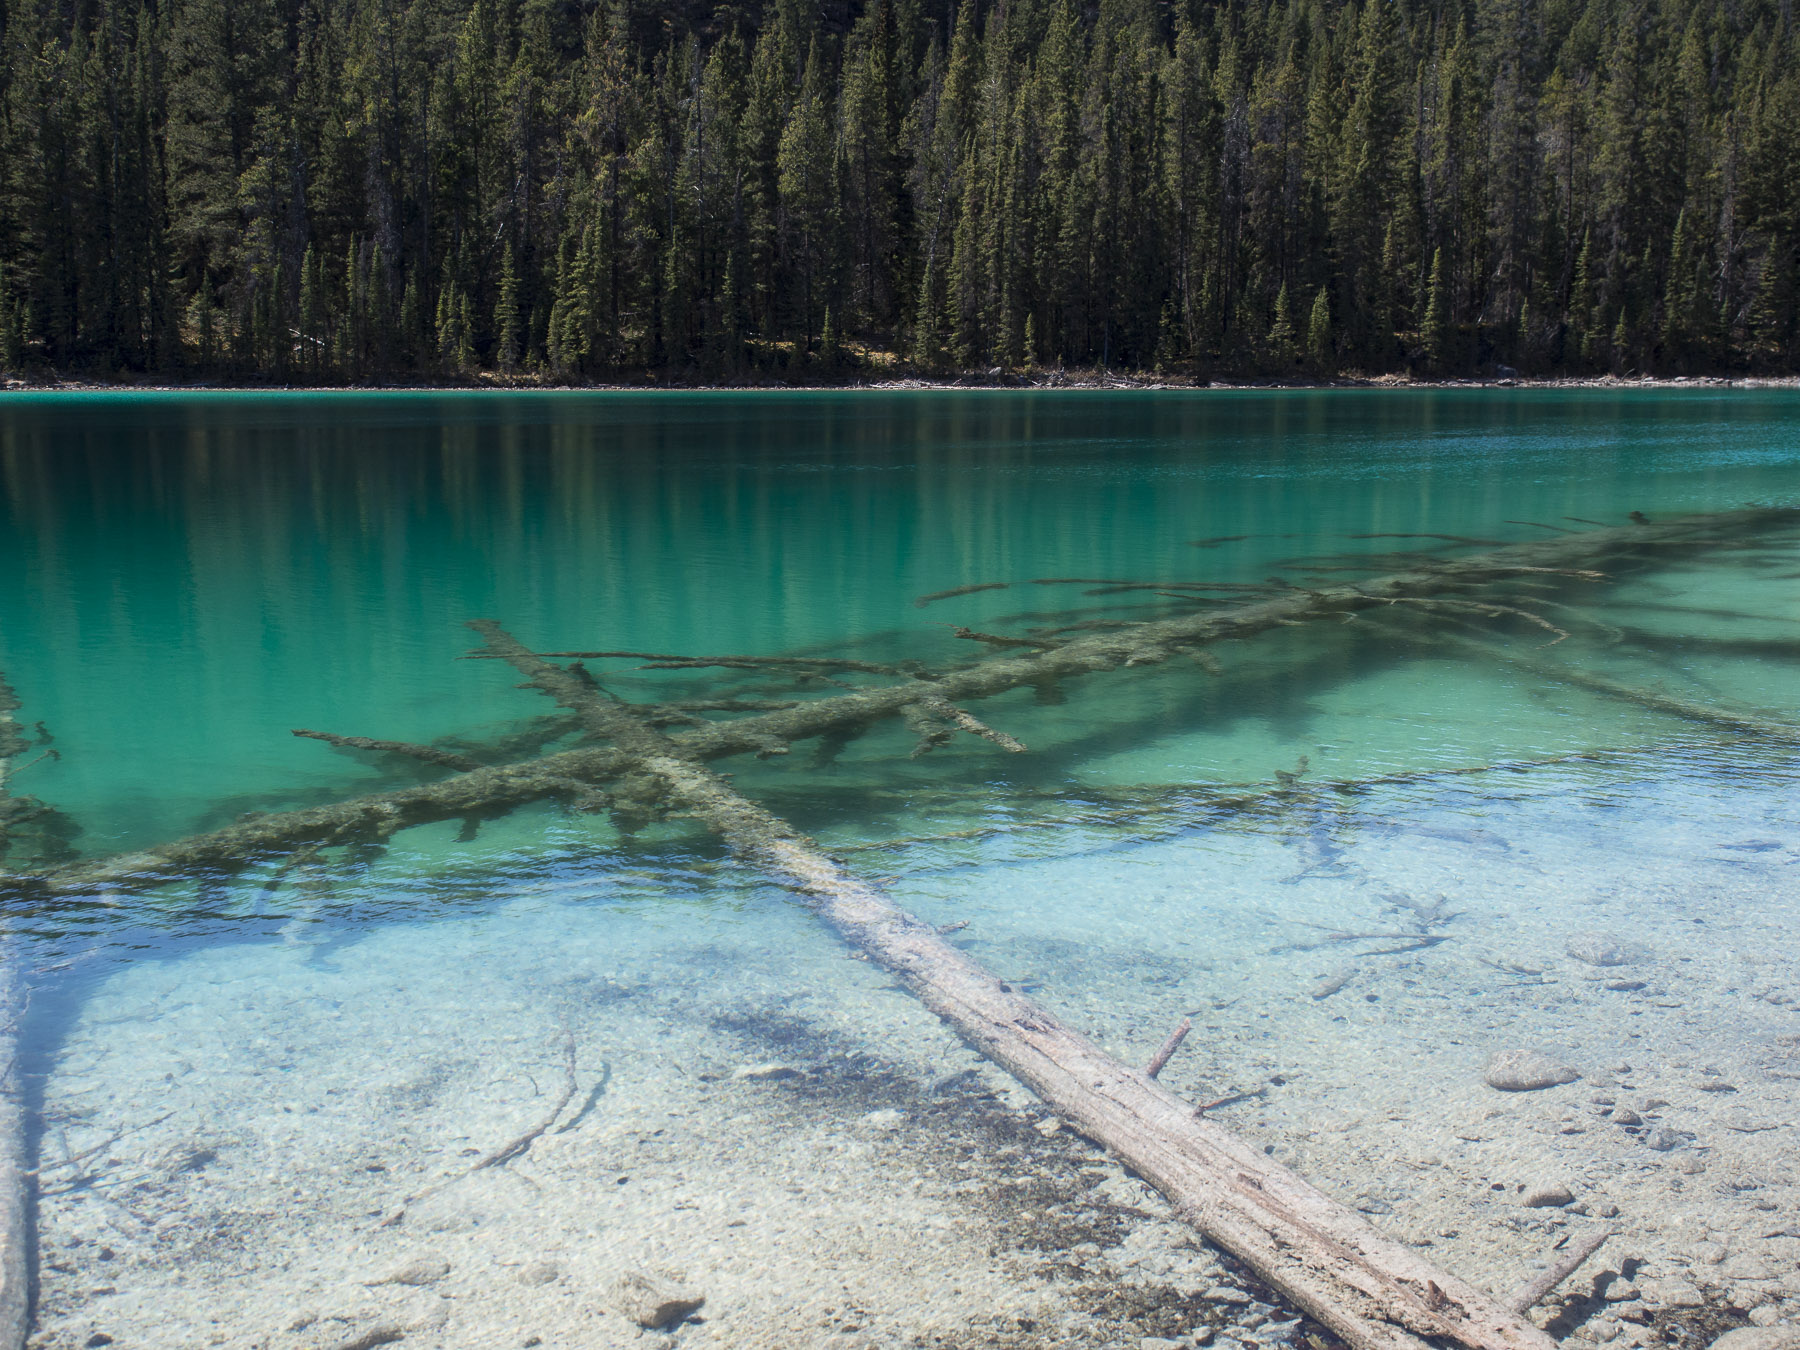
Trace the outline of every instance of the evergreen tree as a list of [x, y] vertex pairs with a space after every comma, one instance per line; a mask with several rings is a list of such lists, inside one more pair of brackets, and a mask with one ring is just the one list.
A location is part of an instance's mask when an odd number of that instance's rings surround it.
[[737, 375], [773, 363], [809, 379], [853, 349], [922, 370], [1150, 364], [1176, 375], [1423, 368], [1447, 376], [1514, 359], [1543, 374], [1601, 369], [1793, 370], [1800, 350], [1800, 32], [1777, 0], [1722, 7], [1697, 1], [1364, 0], [1159, 7], [1144, 1], [853, 0], [821, 11], [801, 0], [685, 7], [611, 0], [571, 8], [545, 0], [81, 0], [0, 0], [0, 363], [11, 369], [345, 380], [541, 369], [567, 379]]

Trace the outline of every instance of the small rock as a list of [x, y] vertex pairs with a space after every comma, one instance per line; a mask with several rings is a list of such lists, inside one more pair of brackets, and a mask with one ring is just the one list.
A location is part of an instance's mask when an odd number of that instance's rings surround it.
[[1689, 1175], [1698, 1175], [1704, 1173], [1705, 1166], [1701, 1159], [1690, 1154], [1679, 1158], [1675, 1163], [1675, 1167], [1678, 1172]]
[[1646, 1135], [1643, 1142], [1651, 1149], [1659, 1152], [1673, 1150], [1683, 1143], [1681, 1136], [1666, 1127], [1657, 1127]]
[[379, 1277], [362, 1282], [367, 1286], [393, 1285], [420, 1286], [432, 1284], [448, 1275], [451, 1268], [449, 1263], [441, 1260], [420, 1259], [403, 1265]]
[[1215, 1334], [1214, 1327], [1203, 1325], [1193, 1329], [1189, 1336], [1189, 1340], [1192, 1345], [1198, 1347], [1208, 1346], [1213, 1340]]
[[644, 1328], [653, 1330], [667, 1327], [688, 1317], [706, 1303], [704, 1293], [642, 1272], [628, 1272], [615, 1282], [611, 1291], [614, 1306], [628, 1318]]
[[1142, 1336], [1139, 1341], [1139, 1350], [1183, 1350], [1182, 1342], [1172, 1339], [1155, 1336]]
[[1735, 1329], [1727, 1332], [1713, 1341], [1710, 1350], [1800, 1350], [1800, 1326], [1755, 1326]]
[[535, 1260], [521, 1267], [516, 1276], [517, 1282], [528, 1287], [538, 1287], [554, 1283], [562, 1278], [563, 1270], [557, 1262], [546, 1260]]
[[1621, 1107], [1615, 1109], [1611, 1116], [1612, 1121], [1621, 1126], [1638, 1126], [1643, 1123], [1642, 1118], [1639, 1114], [1628, 1108]]
[[1216, 1286], [1206, 1290], [1201, 1297], [1210, 1302], [1240, 1305], [1252, 1302], [1251, 1297], [1242, 1291], [1228, 1286]]
[[1752, 1326], [1760, 1328], [1772, 1327], [1778, 1323], [1781, 1315], [1778, 1306], [1771, 1304], [1763, 1304], [1749, 1311], [1748, 1317]]
[[1612, 967], [1628, 964], [1634, 959], [1625, 945], [1604, 934], [1588, 932], [1575, 935], [1568, 939], [1565, 948], [1568, 955], [1584, 963], [1598, 967]]
[[791, 1065], [780, 1063], [765, 1063], [740, 1066], [733, 1071], [732, 1078], [736, 1080], [768, 1081], [786, 1079], [800, 1076], [800, 1070]]
[[1101, 1249], [1098, 1244], [1091, 1242], [1083, 1242], [1072, 1247], [1070, 1254], [1078, 1260], [1083, 1261], [1099, 1260], [1101, 1254]]
[[372, 1350], [376, 1347], [393, 1343], [404, 1339], [405, 1331], [401, 1326], [392, 1322], [382, 1322], [334, 1344], [330, 1350]]
[[1574, 1197], [1568, 1186], [1560, 1183], [1539, 1183], [1528, 1188], [1522, 1201], [1524, 1206], [1536, 1208], [1543, 1207], [1562, 1207], [1573, 1203]]
[[1618, 1217], [1621, 1212], [1619, 1206], [1615, 1203], [1609, 1201], [1599, 1203], [1593, 1207], [1592, 1212], [1595, 1217], [1604, 1218], [1611, 1218]]
[[1693, 1308], [1705, 1306], [1705, 1298], [1699, 1289], [1691, 1285], [1673, 1285], [1663, 1288], [1661, 1301], [1665, 1306], [1681, 1308]]
[[1628, 1280], [1611, 1280], [1607, 1285], [1603, 1297], [1607, 1302], [1627, 1302], [1639, 1299], [1642, 1293], [1636, 1284]]
[[1036, 1123], [1034, 1127], [1040, 1134], [1047, 1138], [1062, 1130], [1064, 1122], [1059, 1118], [1055, 1117], [1048, 1117]]
[[879, 1131], [890, 1131], [899, 1127], [905, 1119], [905, 1113], [895, 1108], [886, 1108], [867, 1113], [862, 1118], [864, 1124]]
[[1497, 1051], [1490, 1060], [1484, 1073], [1484, 1081], [1490, 1086], [1503, 1091], [1530, 1091], [1568, 1083], [1581, 1077], [1577, 1071], [1535, 1051], [1519, 1049]]

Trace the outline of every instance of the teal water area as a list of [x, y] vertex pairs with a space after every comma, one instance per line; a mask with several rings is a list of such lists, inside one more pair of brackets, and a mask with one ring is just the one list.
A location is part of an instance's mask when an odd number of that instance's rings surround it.
[[[496, 763], [579, 742], [464, 625], [489, 617], [537, 650], [850, 661], [862, 666], [645, 668], [646, 658], [587, 657], [606, 688], [632, 702], [816, 700], [1123, 624], [1241, 606], [1583, 532], [1725, 512], [1675, 547], [1609, 549], [1587, 567], [1524, 570], [971, 704], [1026, 752], [962, 734], [924, 755], [897, 719], [837, 749], [721, 761], [738, 789], [792, 821], [1124, 1059], [1141, 1062], [1183, 1014], [1198, 1031], [1161, 1081], [1195, 1101], [1233, 1098], [1227, 1124], [1467, 1276], [1501, 1291], [1566, 1232], [1563, 1211], [1493, 1209], [1545, 1176], [1611, 1206], [1644, 1280], [1694, 1283], [1717, 1308], [1800, 1314], [1800, 1244], [1777, 1221], [1800, 1213], [1789, 1084], [1800, 1078], [1800, 523], [1800, 397], [1790, 391], [1468, 391], [10, 395], [0, 400], [0, 650], [25, 742], [6, 780], [79, 828], [59, 846], [85, 859], [445, 776], [445, 768], [292, 736], [294, 728], [412, 742]], [[130, 893], [5, 891], [9, 935], [34, 998], [21, 1052], [40, 1163], [38, 1344], [334, 1346], [391, 1324], [419, 1344], [637, 1346], [639, 1328], [570, 1291], [601, 1289], [629, 1264], [682, 1266], [711, 1291], [682, 1345], [1114, 1347], [1212, 1319], [1203, 1294], [1227, 1273], [1147, 1219], [1159, 1201], [1087, 1156], [1088, 1181], [1127, 1203], [1086, 1246], [1177, 1291], [1129, 1327], [1033, 1263], [1076, 1237], [1030, 1225], [1097, 1200], [958, 1209], [1055, 1163], [1015, 1088], [1005, 1175], [943, 1171], [938, 1084], [988, 1072], [913, 1000], [687, 819], [641, 820], [543, 802], [489, 820], [447, 820]], [[1483, 1084], [1486, 1054], [1523, 1043], [1578, 1064], [1582, 1085], [1514, 1099]], [[568, 1045], [579, 1107], [514, 1165], [457, 1181], [469, 1160], [544, 1113]], [[3, 865], [58, 866], [58, 840], [27, 823]], [[1645, 1115], [1632, 1134], [1575, 1105], [1602, 1089]], [[423, 1292], [370, 1271], [428, 1258], [450, 1272]], [[1688, 1252], [1716, 1248], [1755, 1257], [1737, 1286]], [[376, 1227], [401, 1197], [438, 1192], [415, 1225]], [[1281, 1319], [1218, 1344], [1289, 1350]], [[515, 1275], [546, 1252], [562, 1275]]]
[[[1150, 592], [1095, 598], [1084, 585], [1021, 586], [1057, 576], [1252, 585], [1271, 577], [1352, 577], [1397, 565], [1379, 554], [1469, 552], [1453, 538], [1522, 541], [1585, 525], [1800, 500], [1800, 402], [1790, 392], [1351, 392], [1259, 394], [151, 395], [12, 396], [0, 405], [0, 663], [63, 756], [34, 770], [28, 787], [81, 820], [84, 852], [145, 845], [237, 815], [334, 793], [359, 776], [340, 756], [287, 734], [294, 726], [413, 741], [493, 730], [540, 709], [493, 666], [464, 660], [467, 618], [493, 617], [539, 648], [765, 655], [800, 652], [947, 660], [971, 655], [948, 625], [1043, 627], [1064, 611], [1137, 617], [1178, 608]], [[1259, 670], [1248, 687], [1221, 698], [1190, 666], [1173, 679], [1113, 679], [1060, 710], [1021, 709], [1016, 730], [1064, 748], [1051, 764], [1015, 761], [971, 742], [931, 762], [931, 777], [954, 782], [1265, 780], [1304, 741], [1341, 776], [1628, 745], [1661, 732], [1630, 708], [1523, 704], [1546, 694], [1464, 660], [1420, 659], [1383, 638], [1348, 644], [1275, 635], [1220, 657]], [[1774, 711], [1800, 703], [1794, 665], [1754, 646], [1791, 636], [1800, 587], [1727, 551], [1576, 598], [1615, 626], [1654, 636], [1655, 675]], [[1639, 651], [1574, 615], [1560, 658], [1603, 661]], [[621, 678], [627, 697], [696, 680], [636, 673]], [[929, 593], [998, 581], [1015, 585], [916, 606]]]

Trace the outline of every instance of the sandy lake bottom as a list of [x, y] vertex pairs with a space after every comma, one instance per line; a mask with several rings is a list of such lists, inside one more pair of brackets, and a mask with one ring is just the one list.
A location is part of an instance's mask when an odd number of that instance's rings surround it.
[[[1177, 1222], [1161, 1199], [985, 1064], [880, 970], [853, 958], [802, 907], [725, 860], [675, 852], [623, 861], [571, 858], [429, 918], [361, 924], [291, 914], [239, 939], [74, 962], [34, 1006], [43, 1054], [38, 1347], [630, 1346], [1126, 1347], [1162, 1341], [1302, 1350], [1311, 1331]], [[938, 924], [968, 921], [953, 939], [1124, 1059], [1142, 1062], [1184, 1014], [1195, 1030], [1162, 1081], [1198, 1103], [1246, 1093], [1212, 1116], [1449, 1269], [1500, 1294], [1521, 1285], [1560, 1243], [1605, 1223], [1617, 1236], [1538, 1313], [1564, 1335], [1627, 1345], [1800, 1316], [1800, 1179], [1794, 1167], [1800, 1070], [1800, 809], [1782, 775], [1681, 772], [1675, 751], [1554, 786], [1498, 773], [1355, 807], [1300, 789], [1246, 825], [1197, 827], [1166, 816], [1086, 828], [873, 850], [857, 865], [893, 874], [897, 900]], [[670, 1332], [647, 1332], [620, 1312], [615, 1282], [638, 1271], [701, 1291], [705, 1306]], [[1539, 1050], [1582, 1076], [1542, 1091], [1500, 1092], [1482, 1081], [1490, 1055], [1508, 1048]], [[552, 1127], [503, 1165], [466, 1169], [543, 1118], [570, 1085], [574, 1096]]]

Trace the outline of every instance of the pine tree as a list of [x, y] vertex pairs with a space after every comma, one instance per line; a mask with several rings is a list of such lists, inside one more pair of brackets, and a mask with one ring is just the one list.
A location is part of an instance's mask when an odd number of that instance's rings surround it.
[[1306, 344], [1307, 359], [1315, 372], [1322, 375], [1332, 373], [1334, 357], [1334, 341], [1332, 319], [1327, 290], [1322, 286], [1316, 293], [1309, 315]]
[[1451, 337], [1449, 287], [1443, 248], [1434, 251], [1425, 315], [1421, 334], [1423, 351], [1427, 362], [1434, 371], [1443, 371], [1451, 362]]
[[1291, 369], [1299, 354], [1299, 344], [1294, 324], [1287, 283], [1283, 282], [1278, 292], [1269, 333], [1269, 346], [1271, 358], [1277, 368], [1283, 370]]
[[524, 340], [520, 302], [520, 283], [514, 260], [514, 252], [510, 241], [505, 248], [493, 322], [497, 343], [497, 365], [502, 372], [511, 373], [517, 370], [523, 356]]

